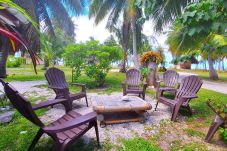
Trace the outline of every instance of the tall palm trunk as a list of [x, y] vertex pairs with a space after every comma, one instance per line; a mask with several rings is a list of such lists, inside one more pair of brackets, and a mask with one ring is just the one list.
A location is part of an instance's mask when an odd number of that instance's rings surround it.
[[213, 52], [209, 51], [208, 52], [208, 59], [209, 69], [209, 73], [210, 79], [214, 80], [218, 80], [219, 78], [217, 72], [214, 68], [213, 62], [212, 59], [212, 54], [211, 53]]
[[123, 73], [127, 72], [126, 71], [126, 67], [127, 55], [127, 49], [125, 48], [123, 48], [123, 53], [122, 60], [121, 67], [119, 71]]
[[122, 64], [120, 71], [121, 72], [125, 73], [126, 71], [127, 54], [127, 52], [129, 45], [129, 36], [130, 24], [128, 20], [126, 19], [124, 19], [124, 20], [121, 32], [118, 34], [120, 34], [119, 37], [123, 36], [120, 39], [123, 51]]
[[136, 33], [137, 35], [136, 28], [136, 17], [134, 16], [132, 16], [131, 21], [131, 25], [133, 36], [133, 60], [135, 67], [135, 68], [139, 69], [139, 59], [137, 53], [137, 38]]
[[0, 43], [1, 41], [0, 46], [0, 78], [6, 78], [6, 64], [9, 51], [9, 45], [10, 47], [9, 42], [6, 37], [1, 36], [0, 39]]

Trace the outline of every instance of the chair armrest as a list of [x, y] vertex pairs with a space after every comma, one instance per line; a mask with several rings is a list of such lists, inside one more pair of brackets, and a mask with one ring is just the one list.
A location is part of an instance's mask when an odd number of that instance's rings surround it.
[[55, 126], [51, 125], [47, 126], [44, 127], [43, 130], [48, 133], [56, 133], [71, 129], [75, 127], [79, 126], [92, 121], [96, 121], [97, 114], [94, 112], [90, 112], [92, 113], [89, 113], [85, 115], [83, 115], [72, 120], [65, 122], [60, 125]]
[[81, 86], [82, 87], [86, 86], [86, 84], [78, 83], [71, 83], [71, 85]]
[[47, 107], [52, 106], [56, 104], [64, 103], [64, 102], [68, 100], [66, 99], [55, 99], [53, 100], [48, 100], [40, 103], [36, 105], [34, 105], [33, 104], [32, 109], [35, 110]]
[[73, 85], [81, 87], [82, 92], [86, 92], [86, 84], [78, 83], [71, 83], [71, 85]]
[[186, 99], [191, 99], [198, 98], [198, 96], [194, 95], [184, 95], [186, 96], [181, 96], [181, 98]]

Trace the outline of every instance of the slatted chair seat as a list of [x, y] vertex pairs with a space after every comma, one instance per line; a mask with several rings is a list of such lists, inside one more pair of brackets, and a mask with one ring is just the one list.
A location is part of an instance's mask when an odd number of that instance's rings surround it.
[[[87, 130], [85, 129], [89, 129], [89, 124], [87, 123], [84, 124], [79, 126], [62, 132], [56, 133], [58, 139], [61, 143], [65, 141], [66, 139], [71, 140], [77, 137], [85, 131]], [[81, 116], [82, 116], [82, 115], [76, 112], [72, 111], [69, 112], [57, 120], [53, 122], [50, 124], [48, 125], [55, 126], [61, 126], [62, 124], [63, 123], [70, 122], [70, 121], [75, 119]]]
[[[33, 149], [40, 138], [43, 134], [44, 133], [45, 133], [51, 137], [56, 143], [55, 150], [62, 151], [66, 151], [64, 150], [69, 149], [69, 146], [73, 144], [75, 141], [77, 139], [83, 135], [90, 129], [94, 127], [95, 129], [98, 146], [99, 146], [99, 139], [97, 121], [97, 116], [95, 112], [87, 113], [89, 114], [82, 115], [74, 111], [69, 111], [64, 115], [60, 118], [53, 122], [47, 125], [44, 125], [34, 112], [35, 109], [37, 109], [53, 105], [49, 102], [54, 102], [52, 100], [47, 103], [42, 103], [42, 105], [38, 105], [32, 106], [30, 102], [25, 98], [13, 87], [8, 83], [4, 82], [1, 78], [0, 81], [3, 84], [5, 93], [15, 108], [28, 120], [34, 124], [39, 127], [39, 129], [28, 150], [33, 150]], [[62, 103], [62, 101], [66, 102], [66, 99], [58, 99], [58, 103]]]
[[176, 88], [178, 84], [179, 75], [176, 71], [172, 70], [167, 70], [163, 75], [163, 81], [162, 81], [164, 85], [164, 87], [160, 87], [160, 85], [161, 81], [157, 81], [156, 96], [157, 99], [160, 93], [161, 96], [162, 95], [163, 95], [164, 92], [169, 92], [175, 95], [175, 94], [177, 90]]
[[173, 106], [176, 105], [177, 101], [163, 97], [159, 97], [159, 100], [164, 104], [169, 106]]
[[199, 90], [201, 88], [202, 84], [203, 83], [201, 79], [197, 76], [192, 75], [192, 76], [185, 77], [182, 81], [178, 90], [177, 91], [174, 99], [169, 99], [163, 96], [163, 94], [159, 95], [158, 98], [155, 109], [156, 111], [159, 102], [160, 102], [166, 105], [173, 107], [172, 115], [171, 119], [172, 121], [176, 121], [176, 118], [181, 107], [186, 108], [192, 115], [192, 113], [191, 109], [189, 105], [189, 101], [192, 99], [197, 98], [196, 94]]
[[131, 69], [126, 72], [126, 80], [122, 82], [123, 95], [126, 96], [124, 95], [131, 94], [137, 94], [144, 99], [145, 99], [145, 93], [147, 86], [147, 84], [145, 83], [143, 83], [143, 87], [142, 88], [140, 87], [141, 81], [141, 75], [139, 70], [135, 69]]
[[66, 105], [66, 110], [69, 111], [72, 109], [72, 102], [75, 100], [82, 99], [80, 98], [85, 98], [87, 107], [88, 107], [88, 104], [86, 90], [86, 86], [85, 84], [73, 83], [72, 84], [72, 85], [81, 87], [81, 91], [76, 93], [71, 94], [69, 91], [68, 85], [66, 81], [64, 72], [57, 68], [53, 67], [47, 70], [45, 74], [46, 80], [48, 81], [49, 87], [49, 88], [53, 89], [56, 95], [56, 99], [60, 98], [64, 98], [68, 100], [67, 107]]

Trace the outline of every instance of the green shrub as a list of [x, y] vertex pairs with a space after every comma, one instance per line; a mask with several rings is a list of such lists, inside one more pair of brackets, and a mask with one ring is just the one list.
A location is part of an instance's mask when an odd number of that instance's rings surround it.
[[71, 66], [74, 70], [73, 69], [73, 74], [74, 80], [78, 80], [78, 77], [81, 76], [81, 71], [84, 70], [86, 75], [91, 78], [95, 78], [96, 86], [103, 86], [105, 81], [106, 76], [110, 68], [110, 64], [117, 61], [121, 59], [120, 53], [121, 51], [119, 47], [117, 46], [113, 46], [103, 45], [99, 43], [100, 42], [93, 40], [91, 40], [84, 43], [81, 43], [68, 46], [64, 49], [66, 50], [64, 56], [65, 62], [66, 60], [66, 65]]
[[227, 143], [227, 128], [221, 128], [220, 130], [222, 138], [223, 138], [226, 143]]
[[13, 56], [9, 55], [11, 56], [8, 56], [7, 61], [7, 67], [10, 68], [16, 67], [20, 67], [22, 63], [22, 59], [21, 58], [17, 58]]
[[145, 66], [140, 69], [140, 70], [142, 77], [141, 76], [142, 79], [140, 80], [143, 80], [148, 77], [151, 72], [151, 70], [147, 67]]
[[85, 71], [86, 75], [91, 78], [94, 78], [97, 83], [97, 86], [103, 86], [105, 81], [106, 76], [110, 68], [110, 63], [111, 63], [109, 59], [109, 53], [105, 52], [102, 51], [102, 50], [99, 50], [95, 51], [91, 51], [88, 55], [88, 59], [89, 57], [87, 64], [86, 62]]

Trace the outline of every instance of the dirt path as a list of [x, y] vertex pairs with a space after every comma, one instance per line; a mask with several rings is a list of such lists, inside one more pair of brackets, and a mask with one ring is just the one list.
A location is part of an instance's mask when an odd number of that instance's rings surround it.
[[[219, 82], [215, 82], [204, 80], [203, 79], [203, 83], [202, 88], [218, 92], [222, 93], [227, 94], [227, 83]], [[185, 77], [191, 75], [195, 75], [197, 74], [183, 72], [179, 72], [180, 76], [180, 80]]]
[[[20, 93], [31, 92], [36, 90], [36, 87], [33, 86], [37, 86], [41, 85], [46, 84], [46, 81], [45, 80], [42, 80], [38, 81], [18, 81], [8, 82], [15, 87]], [[3, 88], [2, 85], [0, 85], [0, 89], [2, 92]]]

